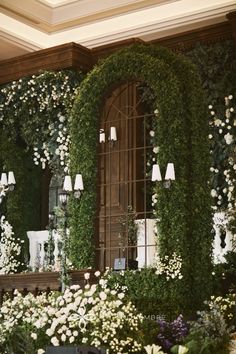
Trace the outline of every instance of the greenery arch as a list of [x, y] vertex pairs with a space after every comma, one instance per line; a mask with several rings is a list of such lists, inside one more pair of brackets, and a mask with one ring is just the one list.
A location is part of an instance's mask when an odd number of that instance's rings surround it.
[[190, 308], [193, 298], [197, 307], [209, 291], [209, 281], [211, 260], [210, 211], [210, 195], [207, 183], [209, 171], [209, 157], [207, 145], [208, 140], [208, 125], [203, 105], [203, 94], [201, 90], [200, 82], [194, 68], [186, 60], [171, 53], [167, 50], [151, 46], [144, 46], [136, 45], [115, 53], [97, 65], [81, 84], [79, 94], [74, 104], [71, 119], [71, 169], [74, 174], [79, 170], [84, 176], [85, 190], [78, 205], [72, 200], [71, 237], [71, 257], [75, 265], [80, 268], [92, 266], [91, 261], [94, 257], [94, 244], [96, 208], [97, 201], [96, 196], [97, 162], [96, 149], [98, 142], [98, 126], [100, 109], [104, 98], [106, 94], [112, 86], [120, 82], [131, 80], [137, 80], [145, 82], [154, 92], [154, 108], [158, 108], [159, 112], [156, 136], [159, 148], [159, 164], [163, 169], [169, 161], [175, 162], [177, 179], [170, 191], [156, 186], [158, 196], [157, 213], [161, 220], [159, 231], [160, 251], [162, 255], [171, 255], [175, 250], [182, 256], [184, 279], [180, 288], [172, 289], [184, 306]]

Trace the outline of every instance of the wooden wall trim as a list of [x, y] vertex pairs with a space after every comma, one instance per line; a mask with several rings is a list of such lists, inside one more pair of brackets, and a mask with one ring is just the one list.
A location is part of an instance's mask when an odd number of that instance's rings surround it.
[[8, 82], [19, 79], [21, 77], [32, 75], [37, 73], [42, 70], [56, 70], [70, 68], [79, 68], [88, 71], [91, 67], [93, 62], [90, 50], [78, 44], [72, 43], [65, 44], [27, 54], [14, 58], [4, 60], [0, 62], [0, 84]]
[[129, 39], [116, 42], [101, 46], [91, 49], [91, 51], [93, 58], [94, 62], [95, 62], [101, 58], [105, 57], [122, 48], [128, 46], [132, 44], [139, 43], [147, 43], [142, 40], [143, 39], [137, 38], [131, 38]]
[[208, 44], [225, 40], [233, 38], [231, 27], [229, 22], [222, 22], [222, 23], [206, 27], [192, 31], [190, 31], [180, 34], [151, 41], [150, 43], [154, 44], [158, 44], [169, 48], [175, 51], [185, 51], [193, 47], [196, 43], [200, 42], [203, 43]]
[[[87, 48], [75, 43], [69, 43], [41, 50], [11, 59], [0, 61], [0, 84], [6, 83], [20, 78], [21, 77], [37, 74], [41, 70], [56, 70], [68, 68], [79, 69], [88, 72], [98, 60], [100, 58], [104, 57], [121, 48], [134, 43], [146, 43], [138, 38], [132, 38], [130, 39], [121, 41], [102, 46], [92, 49]], [[228, 21], [191, 31], [147, 42], [161, 45], [169, 48], [175, 51], [183, 51], [194, 46], [197, 42], [206, 43], [210, 43], [228, 39], [236, 38], [236, 12], [232, 12], [227, 15]]]

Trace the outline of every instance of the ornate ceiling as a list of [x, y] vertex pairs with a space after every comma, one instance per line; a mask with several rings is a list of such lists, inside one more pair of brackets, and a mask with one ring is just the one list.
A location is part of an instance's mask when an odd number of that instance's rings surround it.
[[198, 28], [226, 21], [225, 15], [231, 11], [236, 11], [236, 0], [130, 0], [13, 0], [0, 0], [0, 60], [9, 58], [37, 50], [42, 49], [69, 42], [75, 42], [90, 48], [134, 37], [147, 41]]

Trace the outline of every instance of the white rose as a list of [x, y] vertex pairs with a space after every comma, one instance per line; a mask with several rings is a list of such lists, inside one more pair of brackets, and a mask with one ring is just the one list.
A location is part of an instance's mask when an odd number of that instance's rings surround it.
[[50, 328], [46, 330], [46, 334], [50, 337], [54, 334], [54, 330], [53, 330]]
[[88, 272], [84, 274], [84, 276], [85, 280], [89, 280], [90, 278], [90, 272], [89, 274]]
[[214, 122], [215, 126], [219, 127], [221, 125], [222, 121], [220, 119], [216, 119]]
[[226, 142], [226, 144], [230, 145], [233, 141], [233, 135], [230, 134], [230, 133], [226, 133], [228, 134], [224, 135], [224, 138]]
[[59, 342], [57, 338], [56, 337], [52, 337], [51, 339], [51, 343], [55, 346], [59, 346]]
[[211, 191], [211, 195], [213, 198], [217, 196], [217, 193], [215, 189], [212, 189]]
[[61, 338], [62, 342], [65, 342], [66, 340], [67, 339], [65, 334], [62, 334]]
[[102, 301], [106, 300], [107, 296], [105, 292], [100, 292], [99, 296], [101, 300], [104, 300]]
[[35, 333], [31, 333], [31, 338], [34, 340], [38, 339], [37, 338], [37, 334]]
[[[97, 277], [99, 277], [101, 273], [99, 272], [101, 271], [97, 271], [93, 274]], [[236, 165], [235, 164], [235, 166], [236, 166]]]
[[152, 129], [149, 133], [151, 137], [154, 137], [155, 135], [155, 133]]

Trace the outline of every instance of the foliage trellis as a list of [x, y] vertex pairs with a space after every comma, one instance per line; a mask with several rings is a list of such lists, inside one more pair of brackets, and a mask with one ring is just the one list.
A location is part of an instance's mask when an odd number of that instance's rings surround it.
[[97, 158], [95, 153], [98, 141], [98, 131], [99, 113], [106, 95], [112, 87], [126, 81], [135, 80], [144, 82], [150, 87], [154, 94], [153, 107], [159, 110], [157, 127], [155, 134], [159, 148], [158, 162], [163, 169], [169, 161], [175, 162], [177, 179], [170, 191], [156, 186], [158, 200], [156, 204], [158, 216], [161, 220], [159, 228], [159, 247], [162, 255], [171, 255], [175, 251], [180, 254], [183, 260], [183, 271], [184, 281], [181, 289], [172, 289], [182, 305], [190, 308], [194, 302], [197, 307], [209, 291], [209, 280], [211, 268], [211, 244], [212, 240], [210, 232], [211, 223], [210, 200], [209, 188], [207, 182], [209, 175], [208, 132], [207, 115], [203, 107], [204, 99], [199, 80], [194, 68], [188, 61], [171, 53], [167, 50], [151, 46], [145, 46], [135, 45], [113, 54], [95, 67], [82, 83], [78, 97], [75, 102], [72, 112], [72, 127], [71, 166], [73, 174], [80, 170], [84, 177], [85, 189], [79, 204], [72, 203], [72, 222], [71, 255], [76, 266], [81, 267], [91, 266], [91, 260], [94, 255], [95, 222], [96, 214], [96, 201]]

